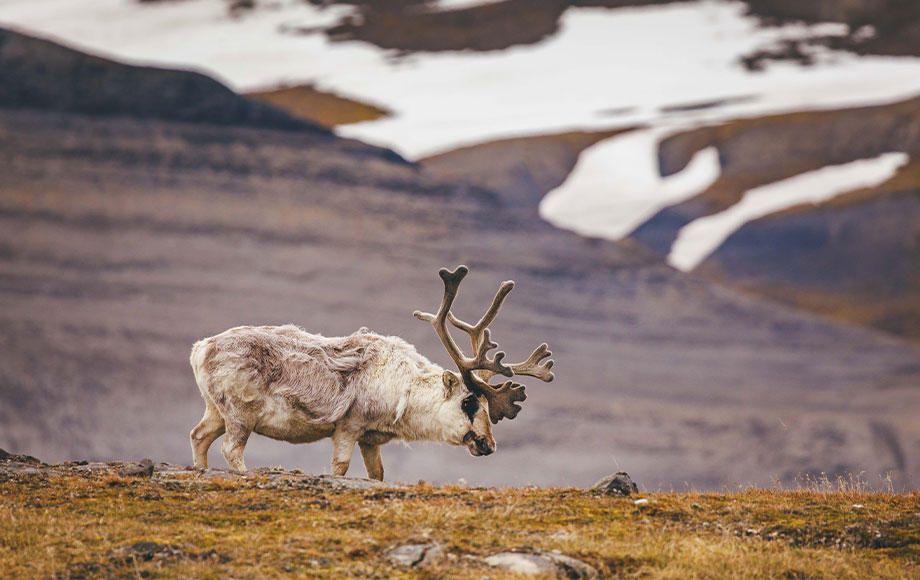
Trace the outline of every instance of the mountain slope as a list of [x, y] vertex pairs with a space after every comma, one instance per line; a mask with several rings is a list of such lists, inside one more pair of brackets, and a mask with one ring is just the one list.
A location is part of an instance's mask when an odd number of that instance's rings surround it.
[[905, 166], [893, 179], [876, 188], [854, 192], [818, 206], [797, 207], [747, 224], [727, 240], [705, 263], [702, 272], [725, 283], [798, 307], [877, 328], [894, 334], [920, 341], [920, 162]]
[[27, 108], [103, 116], [127, 116], [212, 124], [252, 126], [323, 133], [327, 131], [311, 123], [296, 119], [276, 108], [244, 99], [217, 81], [200, 73], [128, 65], [78, 52], [55, 43], [0, 28], [0, 107], [11, 109]]
[[681, 133], [662, 141], [659, 152], [662, 173], [669, 174], [679, 171], [696, 151], [708, 146], [718, 147], [722, 174], [710, 188], [691, 199], [660, 211], [630, 236], [640, 243], [666, 255], [682, 227], [699, 218], [717, 213], [738, 202], [749, 189], [823, 167], [876, 156], [886, 152], [906, 152], [912, 162], [879, 187], [853, 192], [818, 206], [803, 206], [750, 223], [730, 237], [697, 271], [726, 283], [782, 302], [915, 339], [920, 335], [917, 320], [920, 315], [920, 278], [917, 267], [920, 262], [920, 218], [914, 206], [920, 183], [917, 161], [920, 157], [920, 97], [887, 105], [819, 112], [805, 112], [743, 120]]
[[[443, 181], [381, 149], [318, 132], [166, 121], [146, 115], [98, 116], [16, 108], [0, 110], [0, 386], [0, 447], [52, 459], [149, 456], [188, 463], [188, 433], [204, 409], [187, 361], [192, 342], [236, 325], [293, 323], [330, 336], [350, 333], [362, 326], [406, 338], [437, 363], [449, 360], [430, 328], [411, 317], [412, 310], [436, 307], [442, 292], [437, 268], [465, 263], [472, 269], [458, 299], [458, 316], [471, 319], [483, 311], [502, 279], [518, 283], [492, 330], [510, 360], [526, 357], [536, 342], [547, 341], [555, 352], [557, 379], [549, 385], [531, 383], [522, 415], [495, 427], [499, 451], [488, 459], [472, 458], [463, 450], [428, 445], [388, 446], [382, 454], [391, 478], [503, 484], [588, 484], [620, 465], [650, 489], [690, 484], [711, 489], [732, 481], [770, 483], [774, 475], [788, 480], [800, 473], [892, 472], [899, 483], [920, 476], [920, 430], [913, 413], [919, 398], [920, 352], [916, 347], [869, 332], [760, 302], [672, 270], [653, 258], [616, 244], [584, 239], [544, 223], [532, 207], [515, 206], [486, 188]], [[247, 464], [297, 466], [317, 474], [329, 468], [329, 442], [297, 447], [254, 437], [247, 449]], [[215, 446], [211, 461], [223, 465]]]

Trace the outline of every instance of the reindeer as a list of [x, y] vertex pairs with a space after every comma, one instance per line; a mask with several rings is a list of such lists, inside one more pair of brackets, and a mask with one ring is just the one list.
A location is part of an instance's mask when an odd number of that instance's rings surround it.
[[[488, 353], [499, 346], [491, 340], [489, 328], [514, 284], [513, 280], [502, 283], [488, 310], [476, 324], [468, 324], [449, 312], [468, 267], [460, 265], [455, 271], [439, 270], [445, 291], [437, 314], [413, 312], [416, 319], [431, 323], [460, 373], [447, 370], [429, 361], [400, 337], [378, 335], [363, 328], [348, 337], [327, 337], [308, 333], [295, 326], [239, 326], [195, 343], [189, 356], [195, 378], [206, 405], [204, 416], [190, 434], [195, 466], [208, 468], [207, 451], [217, 437], [226, 434], [220, 450], [231, 469], [245, 471], [243, 452], [251, 432], [293, 443], [309, 443], [331, 436], [333, 444], [332, 472], [336, 477], [346, 475], [355, 442], [359, 445], [369, 478], [383, 480], [380, 446], [394, 439], [406, 441], [430, 440], [466, 447], [473, 456], [490, 455], [496, 448], [491, 426], [504, 418], [515, 419], [526, 397], [523, 385], [508, 380], [497, 386], [490, 383], [493, 376], [529, 375], [547, 382], [553, 380], [551, 353], [545, 343], [536, 348], [525, 362], [507, 365], [502, 362], [505, 352]], [[465, 357], [448, 330], [447, 322], [469, 335], [474, 357]]]

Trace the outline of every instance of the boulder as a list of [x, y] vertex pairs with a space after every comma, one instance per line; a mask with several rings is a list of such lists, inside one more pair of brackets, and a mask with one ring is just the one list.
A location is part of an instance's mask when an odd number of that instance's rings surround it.
[[120, 470], [119, 471], [119, 475], [127, 477], [152, 477], [154, 470], [154, 465], [151, 459], [144, 458], [141, 462], [134, 464], [130, 464]]
[[609, 495], [614, 495], [627, 497], [634, 493], [638, 492], [637, 485], [634, 483], [626, 472], [619, 472], [605, 477], [592, 486], [591, 490], [599, 490]]
[[558, 578], [578, 580], [583, 579], [595, 579], [599, 577], [597, 570], [588, 564], [577, 559], [554, 551], [550, 552], [545, 551], [523, 552], [510, 551], [498, 553], [487, 557], [482, 560], [488, 565], [516, 573], [530, 575], [550, 575]]
[[393, 548], [388, 554], [389, 561], [395, 566], [406, 568], [426, 568], [437, 564], [443, 557], [444, 551], [441, 545], [434, 543], [428, 543], [426, 544], [407, 544]]

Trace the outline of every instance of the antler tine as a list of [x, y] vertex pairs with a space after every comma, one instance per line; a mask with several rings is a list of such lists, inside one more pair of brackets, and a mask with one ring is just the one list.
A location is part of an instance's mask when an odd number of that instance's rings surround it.
[[514, 281], [505, 281], [500, 286], [488, 310], [474, 326], [461, 320], [451, 313], [448, 314], [448, 320], [456, 327], [466, 332], [470, 335], [472, 345], [474, 350], [478, 350], [480, 346], [479, 342], [482, 338], [482, 334], [497, 316], [506, 297], [514, 287]]
[[555, 361], [551, 360], [539, 362], [553, 355], [546, 344], [544, 343], [537, 347], [526, 361], [510, 365], [515, 375], [524, 375], [536, 377], [545, 382], [551, 382], [554, 378], [554, 374], [550, 371]]
[[468, 273], [468, 268], [462, 265], [452, 272], [445, 268], [439, 269], [439, 276], [443, 279], [445, 290], [437, 315], [416, 311], [413, 314], [415, 318], [432, 323], [442, 343], [455, 363], [462, 370], [466, 359], [446, 328], [445, 321], [453, 302], [456, 297], [460, 283]]
[[497, 424], [502, 418], [514, 419], [522, 408], [517, 403], [526, 400], [525, 387], [522, 385], [509, 380], [499, 385], [492, 385], [483, 382], [481, 385], [482, 394], [486, 397], [489, 403], [489, 411], [490, 419], [493, 424]]
[[513, 371], [501, 362], [505, 354], [498, 351], [493, 358], [489, 359], [487, 355], [488, 351], [498, 346], [490, 340], [487, 329], [483, 333], [479, 343], [475, 349], [476, 355], [473, 359], [465, 357], [448, 331], [446, 323], [450, 315], [450, 308], [455, 298], [460, 284], [468, 272], [468, 267], [460, 265], [452, 272], [443, 267], [438, 273], [444, 282], [445, 290], [439, 310], [436, 315], [419, 311], [412, 313], [416, 318], [431, 323], [434, 327], [438, 336], [464, 377], [473, 376], [473, 372], [479, 370], [487, 372], [509, 376], [513, 376]]
[[[518, 403], [526, 399], [525, 386], [511, 381], [506, 381], [500, 385], [493, 385], [488, 382], [496, 374], [511, 376], [518, 374], [533, 376], [548, 382], [554, 379], [551, 371], [553, 360], [544, 360], [552, 355], [546, 344], [542, 344], [523, 362], [511, 365], [502, 364], [505, 352], [498, 351], [491, 360], [487, 353], [498, 346], [491, 338], [491, 332], [487, 327], [493, 322], [500, 310], [504, 301], [515, 285], [512, 281], [502, 282], [489, 308], [476, 324], [470, 324], [457, 318], [450, 310], [461, 282], [468, 272], [466, 266], [459, 266], [454, 272], [442, 268], [439, 272], [445, 286], [444, 296], [437, 314], [415, 311], [414, 316], [433, 325], [439, 337], [457, 366], [467, 387], [479, 393], [488, 400], [490, 420], [496, 424], [503, 418], [514, 419], [522, 407]], [[468, 359], [457, 346], [446, 325], [447, 321], [470, 336], [474, 357]]]
[[[514, 281], [507, 281], [502, 283], [489, 308], [480, 320], [474, 325], [465, 322], [456, 317], [453, 313], [448, 313], [448, 320], [456, 327], [468, 333], [474, 351], [479, 351], [482, 346], [483, 336], [488, 343], [488, 326], [496, 317], [505, 299], [514, 286]], [[525, 362], [508, 365], [516, 375], [524, 375], [536, 377], [546, 382], [551, 382], [555, 376], [550, 371], [554, 363], [551, 359], [540, 364], [539, 362], [553, 354], [548, 350], [548, 344], [542, 343]], [[477, 371], [477, 376], [487, 382], [497, 373], [484, 370]]]

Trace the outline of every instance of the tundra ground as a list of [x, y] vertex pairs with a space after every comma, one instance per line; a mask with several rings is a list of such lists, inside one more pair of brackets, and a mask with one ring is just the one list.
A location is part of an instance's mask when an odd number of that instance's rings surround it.
[[[920, 492], [900, 494], [861, 491], [850, 486], [824, 486], [829, 491], [751, 489], [718, 493], [639, 493], [648, 503], [577, 489], [435, 487], [427, 484], [382, 487], [336, 484], [361, 481], [306, 476], [277, 469], [255, 471], [241, 477], [227, 472], [180, 470], [171, 472], [161, 463], [152, 478], [120, 475], [118, 470], [73, 464], [51, 467], [22, 465], [22, 472], [0, 471], [0, 571], [8, 578], [304, 578], [507, 578], [520, 576], [487, 566], [481, 559], [501, 551], [558, 551], [594, 566], [602, 577], [645, 578], [903, 578], [920, 576]], [[395, 546], [432, 541], [444, 547], [443, 557], [432, 566], [422, 569], [395, 567], [387, 555]]]

